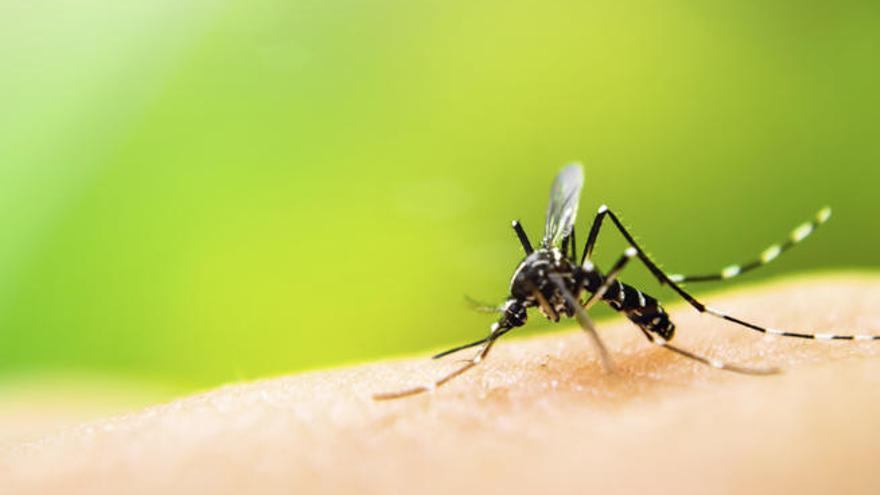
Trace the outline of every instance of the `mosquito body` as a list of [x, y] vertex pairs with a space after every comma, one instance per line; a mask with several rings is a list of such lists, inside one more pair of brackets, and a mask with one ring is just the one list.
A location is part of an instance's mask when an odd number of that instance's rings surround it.
[[[807, 237], [820, 225], [830, 218], [830, 208], [822, 208], [813, 220], [796, 227], [785, 242], [768, 247], [755, 261], [726, 267], [716, 274], [690, 276], [684, 275], [667, 275], [644, 252], [612, 211], [605, 204], [599, 208], [580, 257], [576, 257], [577, 247], [574, 227], [583, 180], [582, 166], [573, 164], [563, 169], [557, 176], [551, 189], [544, 234], [540, 245], [536, 250], [518, 221], [513, 221], [513, 228], [525, 252], [526, 256], [516, 269], [511, 280], [509, 298], [497, 308], [485, 308], [501, 314], [487, 336], [479, 341], [457, 347], [436, 355], [435, 359], [469, 348], [480, 347], [475, 355], [458, 368], [432, 383], [396, 392], [373, 395], [376, 400], [394, 399], [431, 391], [481, 363], [499, 337], [526, 323], [529, 309], [536, 308], [549, 320], [557, 322], [563, 317], [574, 317], [596, 346], [605, 369], [612, 370], [613, 364], [587, 313], [588, 309], [598, 301], [603, 301], [633, 322], [650, 342], [683, 356], [716, 368], [745, 374], [762, 375], [779, 372], [776, 368], [753, 368], [724, 363], [669, 344], [675, 334], [675, 326], [658, 300], [619, 280], [618, 275], [632, 258], [638, 258], [662, 285], [667, 285], [682, 297], [696, 310], [765, 334], [822, 340], [880, 340], [880, 336], [799, 333], [777, 330], [750, 323], [704, 305], [680, 287], [681, 283], [729, 279], [768, 263]], [[605, 217], [610, 219], [629, 245], [611, 269], [603, 273], [590, 259]]]
[[[582, 293], [588, 293], [606, 302], [614, 309], [623, 313], [639, 327], [670, 340], [676, 328], [656, 299], [617, 279], [603, 288], [608, 279], [598, 272], [592, 264], [579, 265], [557, 248], [546, 249], [542, 248], [530, 254], [518, 267], [511, 282], [511, 297], [502, 307], [505, 318], [500, 322], [500, 326], [521, 326], [526, 323], [522, 309], [535, 307], [549, 320], [557, 322], [563, 317], [575, 317], [581, 304], [571, 305], [566, 296], [570, 295], [578, 302]], [[628, 258], [636, 255], [633, 249], [623, 255]]]

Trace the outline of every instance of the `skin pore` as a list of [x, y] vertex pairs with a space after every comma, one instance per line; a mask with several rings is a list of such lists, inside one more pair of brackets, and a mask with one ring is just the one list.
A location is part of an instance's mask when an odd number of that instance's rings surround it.
[[[303, 374], [226, 387], [129, 414], [84, 424], [39, 440], [0, 450], [0, 493], [459, 493], [670, 493], [880, 493], [880, 479], [876, 475], [876, 455], [880, 450], [880, 342], [820, 341], [765, 336], [695, 311], [680, 303], [667, 307], [678, 328], [675, 345], [730, 363], [782, 367], [782, 374], [762, 377], [744, 376], [707, 367], [648, 343], [636, 327], [619, 317], [598, 324], [616, 367], [614, 375], [603, 372], [594, 350], [573, 321], [565, 331], [528, 338], [503, 338], [484, 362], [432, 394], [385, 402], [372, 401], [371, 394], [428, 383], [471, 356], [467, 351], [435, 362], [423, 357]], [[839, 274], [803, 277], [707, 296], [706, 301], [728, 313], [782, 330], [880, 334], [880, 275]]]

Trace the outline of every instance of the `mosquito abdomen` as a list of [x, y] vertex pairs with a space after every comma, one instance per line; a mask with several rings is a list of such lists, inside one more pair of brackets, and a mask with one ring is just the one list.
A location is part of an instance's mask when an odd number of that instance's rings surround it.
[[668, 341], [674, 336], [675, 326], [665, 311], [656, 299], [627, 284], [617, 281], [603, 295], [602, 299], [607, 302], [616, 310], [623, 312], [630, 320], [641, 328]]

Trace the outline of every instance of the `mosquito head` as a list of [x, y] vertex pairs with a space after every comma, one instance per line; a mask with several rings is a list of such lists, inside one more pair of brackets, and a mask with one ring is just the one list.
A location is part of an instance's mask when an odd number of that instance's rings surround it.
[[498, 324], [503, 327], [508, 328], [513, 328], [523, 326], [527, 320], [527, 310], [524, 301], [514, 298], [512, 298], [507, 300], [501, 308], [502, 314]]

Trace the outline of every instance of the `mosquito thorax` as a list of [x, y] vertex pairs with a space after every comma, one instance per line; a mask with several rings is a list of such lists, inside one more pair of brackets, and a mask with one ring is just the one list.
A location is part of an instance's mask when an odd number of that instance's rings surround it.
[[549, 274], [554, 273], [559, 274], [567, 278], [575, 272], [575, 265], [557, 248], [542, 248], [536, 250], [527, 256], [519, 265], [513, 275], [510, 286], [511, 296], [518, 299], [532, 299], [536, 290], [548, 295], [553, 290], [548, 278]]

